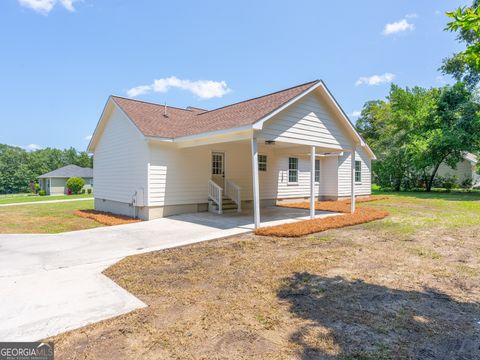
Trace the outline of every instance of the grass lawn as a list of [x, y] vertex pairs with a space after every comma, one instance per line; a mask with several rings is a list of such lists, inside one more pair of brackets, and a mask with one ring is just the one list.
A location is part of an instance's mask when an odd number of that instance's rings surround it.
[[91, 358], [204, 359], [231, 358], [286, 359], [334, 358], [353, 359], [427, 358], [463, 359], [480, 359], [480, 245], [480, 193], [444, 194], [407, 193], [398, 195], [389, 193], [390, 199], [358, 205], [387, 210], [392, 216], [379, 221], [293, 239], [263, 237], [250, 234], [126, 258], [105, 271], [106, 275], [148, 304], [146, 308], [54, 337], [56, 355], [62, 358], [86, 357]]
[[42, 196], [34, 195], [21, 194], [17, 195], [0, 195], [0, 204], [9, 204], [14, 203], [33, 202], [42, 201], [59, 200], [82, 198], [92, 198], [93, 194], [66, 195], [50, 196]]
[[55, 233], [92, 228], [104, 225], [93, 220], [79, 217], [74, 215], [73, 212], [80, 209], [93, 209], [93, 200], [89, 201], [83, 201], [67, 202], [59, 203], [26, 205], [6, 207], [0, 207], [0, 233]]

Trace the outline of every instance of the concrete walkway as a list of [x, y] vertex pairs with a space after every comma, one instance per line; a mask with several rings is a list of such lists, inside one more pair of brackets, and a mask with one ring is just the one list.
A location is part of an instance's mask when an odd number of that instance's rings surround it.
[[[101, 274], [103, 270], [126, 256], [184, 245], [248, 232], [253, 229], [251, 214], [225, 214], [221, 216], [209, 213], [196, 213], [175, 216], [134, 224], [98, 228], [68, 233], [45, 235], [26, 234], [18, 235], [0, 235], [0, 321], [0, 341], [34, 341], [95, 322], [122, 314], [145, 306], [145, 304], [109, 279]], [[273, 225], [307, 218], [307, 210], [272, 207], [262, 209], [262, 225]], [[335, 214], [324, 212], [318, 212], [316, 217], [327, 217]]]
[[10, 203], [6, 204], [0, 204], [0, 207], [16, 206], [21, 205], [29, 205], [40, 204], [57, 203], [68, 202], [83, 201], [94, 200], [93, 196], [90, 198], [83, 198], [56, 200], [51, 200], [27, 202]]

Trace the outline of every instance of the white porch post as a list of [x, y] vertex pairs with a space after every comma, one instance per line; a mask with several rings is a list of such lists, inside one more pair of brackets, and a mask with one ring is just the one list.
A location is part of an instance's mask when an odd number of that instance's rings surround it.
[[356, 147], [354, 144], [351, 154], [351, 213], [353, 214], [355, 211], [356, 204], [355, 193], [355, 157]]
[[315, 218], [315, 166], [315, 146], [312, 146], [311, 149], [310, 159], [311, 161], [311, 167], [310, 186], [310, 218], [313, 219]]
[[258, 162], [258, 158], [257, 139], [253, 136], [251, 140], [252, 160], [252, 180], [253, 182], [252, 186], [253, 192], [253, 200], [254, 222], [254, 226], [256, 230], [260, 225], [260, 212], [259, 185]]

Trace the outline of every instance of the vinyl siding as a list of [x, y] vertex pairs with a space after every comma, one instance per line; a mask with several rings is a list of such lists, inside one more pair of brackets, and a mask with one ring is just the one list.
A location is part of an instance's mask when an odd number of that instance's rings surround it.
[[312, 145], [335, 149], [350, 148], [350, 143], [347, 139], [346, 131], [340, 127], [339, 122], [335, 120], [331, 110], [325, 104], [321, 97], [316, 93], [310, 93], [296, 103], [281, 112], [265, 123], [259, 135], [263, 139], [308, 145]]
[[[351, 163], [351, 153], [345, 152], [342, 156], [338, 158], [338, 196], [341, 197], [350, 196], [351, 192], [351, 178], [352, 174]], [[356, 152], [355, 159], [357, 161], [361, 161], [361, 182], [355, 184], [355, 191], [356, 195], [371, 195], [371, 161], [363, 149], [361, 149]]]
[[112, 112], [101, 137], [96, 147], [94, 157], [94, 198], [112, 200], [131, 204], [134, 193], [140, 189], [147, 189], [147, 174], [148, 160], [147, 145], [139, 132], [127, 117], [116, 106]]
[[[150, 144], [149, 189], [149, 206], [205, 203], [208, 201], [207, 184], [211, 176], [211, 152], [225, 152], [225, 177], [233, 181], [240, 186], [242, 194], [242, 200], [252, 200], [252, 194], [251, 151], [249, 142], [236, 142], [179, 149], [170, 144]], [[279, 155], [273, 150], [274, 146], [259, 146], [259, 154], [267, 155], [267, 171], [259, 171], [260, 199], [282, 199], [308, 197], [310, 193], [310, 158], [293, 153]], [[332, 196], [336, 196], [336, 177], [332, 177], [336, 172], [337, 157], [329, 160], [327, 168], [325, 164], [325, 159], [321, 159], [320, 172], [321, 179], [320, 183], [315, 185], [315, 194], [318, 195], [324, 183], [329, 185], [323, 188], [322, 193]], [[288, 157], [298, 157], [299, 170], [298, 183], [294, 184], [288, 184]]]
[[475, 171], [475, 169], [471, 162], [466, 160], [463, 160], [457, 164], [456, 169], [452, 168], [443, 162], [438, 169], [437, 176], [447, 177], [445, 176], [456, 176], [460, 183], [467, 179], [472, 179]]

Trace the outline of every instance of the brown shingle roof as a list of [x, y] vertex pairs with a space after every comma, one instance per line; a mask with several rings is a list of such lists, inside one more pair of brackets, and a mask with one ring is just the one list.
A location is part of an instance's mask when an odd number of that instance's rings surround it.
[[311, 82], [266, 95], [219, 108], [214, 110], [201, 112], [197, 109], [183, 109], [167, 106], [166, 109], [168, 116], [164, 117], [165, 106], [116, 96], [112, 96], [113, 101], [125, 112], [145, 136], [172, 138], [198, 134], [213, 131], [239, 127], [253, 124], [318, 83], [319, 79]]

